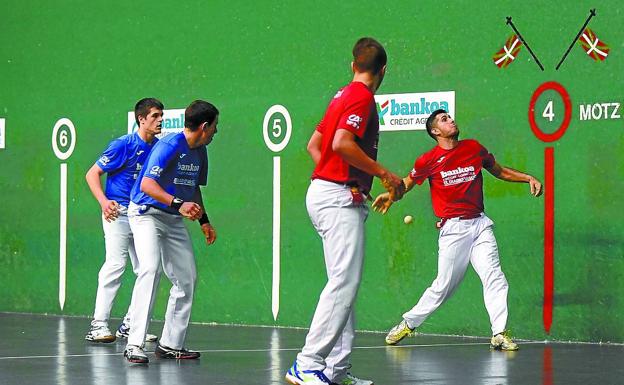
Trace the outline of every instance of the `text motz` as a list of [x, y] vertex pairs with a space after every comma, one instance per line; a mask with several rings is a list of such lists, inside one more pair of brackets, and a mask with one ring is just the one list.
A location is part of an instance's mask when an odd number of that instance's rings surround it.
[[594, 120], [617, 119], [621, 118], [620, 111], [620, 103], [614, 102], [605, 102], [607, 103], [584, 104], [579, 105], [579, 120]]

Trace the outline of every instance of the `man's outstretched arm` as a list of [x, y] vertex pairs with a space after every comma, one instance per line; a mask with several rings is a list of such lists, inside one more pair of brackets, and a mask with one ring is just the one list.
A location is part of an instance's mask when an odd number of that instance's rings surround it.
[[495, 162], [493, 166], [485, 169], [494, 176], [499, 179], [506, 181], [513, 182], [517, 182], [528, 183], [530, 186], [530, 190], [531, 194], [537, 197], [543, 194], [543, 187], [541, 182], [536, 178], [530, 175], [514, 169], [507, 167], [501, 165]]

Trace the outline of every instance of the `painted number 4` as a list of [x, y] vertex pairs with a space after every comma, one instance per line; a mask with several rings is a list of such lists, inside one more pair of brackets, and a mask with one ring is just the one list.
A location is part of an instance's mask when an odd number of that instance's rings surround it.
[[543, 117], [548, 119], [551, 123], [552, 122], [555, 116], [554, 112], [553, 111], [553, 102], [551, 99], [547, 104], [542, 114]]

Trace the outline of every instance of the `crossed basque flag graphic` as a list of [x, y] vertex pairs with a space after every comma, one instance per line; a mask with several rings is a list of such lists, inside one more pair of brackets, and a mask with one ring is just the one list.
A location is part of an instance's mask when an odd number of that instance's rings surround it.
[[[609, 53], [610, 49], [604, 42], [599, 40], [595, 33], [587, 26], [592, 17], [596, 15], [595, 9], [592, 9], [589, 16], [556, 68], [558, 70], [573, 46], [577, 41], [588, 56], [596, 61], [601, 61], [605, 60]], [[507, 17], [506, 24], [510, 25], [514, 32], [506, 41], [502, 48], [493, 55], [494, 64], [500, 68], [505, 68], [511, 64], [517, 57], [523, 44], [531, 54], [542, 71], [545, 69], [535, 55], [513, 23], [511, 17]]]

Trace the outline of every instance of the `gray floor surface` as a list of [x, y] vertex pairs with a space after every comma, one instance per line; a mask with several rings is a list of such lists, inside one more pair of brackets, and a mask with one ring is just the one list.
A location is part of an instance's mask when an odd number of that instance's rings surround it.
[[[151, 362], [147, 366], [130, 364], [123, 358], [124, 340], [108, 344], [94, 344], [83, 340], [90, 320], [83, 318], [0, 313], [0, 385], [87, 384], [105, 385], [116, 384], [144, 385], [205, 384], [286, 384], [283, 377], [302, 345], [306, 334], [306, 330], [278, 328], [204, 325], [192, 324], [187, 337], [188, 348], [201, 351], [203, 356], [199, 360], [183, 361], [157, 359], [153, 354], [154, 344], [147, 344], [146, 349]], [[489, 351], [488, 339], [420, 335], [407, 339], [396, 347], [385, 347], [381, 333], [358, 333], [352, 359], [354, 373], [360, 377], [373, 379], [376, 385], [423, 384], [624, 384], [624, 346], [607, 344], [579, 344], [532, 342], [525, 341], [518, 352]], [[154, 321], [151, 332], [159, 332], [163, 324]], [[118, 325], [116, 321], [111, 322], [111, 327]]]

